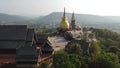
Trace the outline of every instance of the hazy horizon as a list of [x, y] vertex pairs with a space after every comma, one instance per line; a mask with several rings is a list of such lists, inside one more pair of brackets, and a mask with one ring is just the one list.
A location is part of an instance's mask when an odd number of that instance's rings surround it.
[[47, 15], [53, 12], [63, 12], [63, 8], [65, 7], [66, 8], [66, 12], [71, 13], [74, 11], [75, 13], [82, 14], [100, 15], [103, 16], [120, 16], [120, 9], [119, 5], [120, 6], [119, 2], [120, 2], [119, 0], [0, 0], [0, 13], [4, 13], [12, 15], [30, 16], [42, 16]]

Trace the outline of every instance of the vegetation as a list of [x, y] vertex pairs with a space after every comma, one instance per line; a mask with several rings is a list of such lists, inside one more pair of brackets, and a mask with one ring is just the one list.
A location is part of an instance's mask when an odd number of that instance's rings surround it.
[[44, 61], [40, 63], [40, 68], [48, 68], [48, 66], [47, 62]]
[[72, 53], [70, 54], [74, 53], [73, 54], [81, 55], [82, 54], [82, 50], [79, 44], [75, 43], [69, 45], [67, 45], [65, 49], [65, 51], [68, 53]]
[[53, 67], [56, 68], [119, 68], [120, 66], [120, 35], [116, 33], [106, 29], [95, 29], [91, 28], [90, 30], [92, 30], [96, 36], [98, 40], [97, 42], [91, 42], [89, 43], [87, 52], [84, 56], [83, 53], [84, 52], [81, 46], [85, 46], [80, 44], [79, 43], [75, 43], [69, 44], [65, 47], [65, 51], [63, 52], [56, 52], [53, 57]]
[[101, 52], [100, 45], [97, 43], [91, 43], [90, 47], [89, 48], [89, 55], [92, 56], [96, 56], [100, 54]]
[[97, 57], [96, 62], [96, 67], [94, 68], [119, 68], [120, 66], [118, 58], [118, 56], [112, 53], [104, 53], [106, 54], [102, 54]]
[[53, 57], [53, 67], [56, 68], [80, 68], [81, 66], [81, 57], [75, 54], [69, 54], [65, 52], [56, 52]]
[[[66, 45], [65, 50], [61, 52], [62, 51], [58, 52], [55, 52], [54, 56], [53, 54], [53, 68], [119, 68], [120, 66], [120, 34], [111, 31], [106, 29], [98, 29], [90, 28], [90, 29], [96, 37], [98, 41], [96, 42], [89, 42], [88, 47], [86, 52], [88, 53], [83, 53], [85, 52], [82, 48], [83, 45], [84, 47], [84, 44], [81, 45], [80, 43], [73, 43]], [[54, 32], [50, 29], [45, 28], [42, 30], [37, 30], [39, 34], [46, 34], [50, 36], [53, 35]], [[43, 63], [40, 64], [40, 68], [47, 68], [47, 64], [43, 62]], [[92, 38], [92, 35], [91, 36]]]
[[97, 37], [99, 41], [100, 39], [101, 46], [104, 46], [101, 48], [108, 48], [112, 46], [115, 46], [120, 47], [120, 41], [119, 43], [120, 39], [120, 34], [119, 34], [115, 32], [109, 31], [111, 30], [103, 29], [92, 29], [92, 30], [95, 34]]

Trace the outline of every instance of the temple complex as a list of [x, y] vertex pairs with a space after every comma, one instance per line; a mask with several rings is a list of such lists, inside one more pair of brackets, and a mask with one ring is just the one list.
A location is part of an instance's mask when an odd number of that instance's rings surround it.
[[60, 24], [60, 27], [57, 29], [59, 34], [65, 37], [65, 39], [78, 39], [79, 38], [80, 39], [81, 38], [83, 34], [82, 29], [80, 26], [76, 25], [75, 20], [74, 11], [71, 18], [71, 24], [69, 24], [69, 23], [66, 16], [65, 15], [65, 9], [64, 7], [64, 12], [63, 17]]
[[[70, 40], [79, 40], [83, 39], [89, 41], [93, 40], [95, 41], [95, 36], [96, 35], [91, 35], [92, 33], [92, 31], [88, 30], [87, 31], [83, 31], [83, 28], [79, 25], [76, 24], [76, 21], [74, 11], [72, 14], [71, 19], [71, 23], [69, 23], [65, 13], [65, 7], [64, 10], [63, 17], [60, 24], [60, 25], [57, 29], [59, 35], [63, 36], [65, 39]], [[94, 39], [93, 38], [93, 37], [89, 37], [91, 36], [89, 35], [94, 36]]]
[[[64, 49], [67, 43], [69, 44], [74, 43], [78, 43], [83, 46], [80, 47], [86, 52], [84, 53], [88, 52], [86, 51], [89, 45], [88, 41], [96, 41], [95, 35], [91, 33], [93, 32], [88, 30], [84, 31], [83, 30], [81, 26], [76, 24], [76, 21], [74, 11], [72, 14], [71, 19], [71, 23], [69, 23], [67, 17], [65, 13], [65, 9], [64, 7], [64, 11], [62, 19], [60, 23], [60, 25], [57, 29], [57, 32], [59, 36], [60, 34], [59, 38], [57, 35], [54, 39], [50, 39], [47, 35], [43, 35], [37, 34], [33, 28], [28, 28], [27, 25], [0, 25], [0, 68], [34, 68], [36, 65], [39, 66], [40, 62], [45, 61], [49, 61], [51, 58], [55, 50], [57, 51], [61, 50], [65, 50]], [[52, 45], [53, 43], [54, 45], [54, 46]], [[71, 41], [68, 41], [69, 40]], [[50, 42], [51, 41], [53, 42]]]

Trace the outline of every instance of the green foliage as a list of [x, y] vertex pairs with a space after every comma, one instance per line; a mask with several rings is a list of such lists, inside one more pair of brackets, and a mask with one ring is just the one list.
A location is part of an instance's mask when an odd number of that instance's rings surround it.
[[[67, 66], [67, 63], [70, 63], [70, 62], [68, 62], [69, 61], [69, 57], [68, 54], [64, 52], [57, 52], [54, 54], [54, 56], [53, 56], [53, 63], [54, 65], [53, 65], [54, 68], [64, 68], [65, 66]], [[70, 65], [68, 64], [68, 65]]]
[[[96, 29], [92, 28], [91, 31], [92, 29], [94, 33], [97, 36], [98, 42], [94, 42], [90, 43], [89, 49], [88, 47], [87, 50], [89, 52], [84, 54], [86, 55], [83, 55], [83, 50], [81, 49], [81, 45], [80, 45], [76, 43], [72, 43], [68, 44], [65, 48], [65, 52], [59, 52], [55, 53], [55, 55], [53, 57], [53, 64], [54, 68], [119, 68], [120, 66], [120, 62], [119, 64], [120, 60], [120, 35], [118, 34], [105, 29]], [[91, 34], [91, 38], [93, 35], [93, 34]], [[86, 30], [85, 28], [84, 30]], [[82, 46], [84, 46], [83, 44]]]
[[115, 32], [109, 31], [111, 30], [103, 29], [93, 29], [93, 32], [95, 32], [95, 34], [99, 37], [106, 39], [110, 38], [111, 39], [117, 41], [119, 41], [120, 39], [120, 35]]
[[120, 49], [117, 47], [113, 46], [109, 48], [109, 52], [111, 52], [115, 54], [118, 54], [120, 51]]
[[111, 47], [110, 47], [108, 52], [111, 52], [117, 55], [119, 59], [119, 63], [120, 61], [120, 48], [113, 46]]
[[53, 67], [56, 68], [80, 68], [81, 66], [81, 61], [79, 60], [81, 60], [80, 56], [73, 54], [68, 54], [65, 52], [56, 52], [53, 57]]
[[36, 65], [35, 66], [34, 68], [49, 68], [48, 65], [49, 64], [45, 61], [43, 61], [38, 65], [40, 66]]
[[95, 68], [119, 68], [120, 64], [119, 63], [118, 56], [112, 53], [105, 53], [107, 54], [102, 54], [98, 56], [96, 60], [96, 64]]
[[42, 36], [42, 34], [50, 36], [53, 36], [55, 32], [55, 29], [46, 28], [42, 28], [40, 29], [36, 29], [37, 34], [41, 34]]
[[81, 68], [88, 68], [88, 65], [86, 63], [82, 63]]
[[109, 31], [111, 30], [103, 29], [92, 29], [92, 30], [95, 34], [97, 36], [98, 40], [100, 40], [102, 46], [103, 44], [103, 48], [108, 48], [112, 46], [116, 46], [120, 47], [120, 41], [119, 43], [120, 39], [120, 34], [119, 34], [115, 32]]
[[81, 55], [82, 54], [82, 50], [80, 45], [76, 43], [71, 43], [73, 44], [68, 44], [65, 48], [65, 50], [66, 52], [76, 54]]
[[88, 67], [91, 68], [119, 68], [120, 64], [119, 63], [118, 56], [112, 53], [106, 53], [102, 54], [99, 54], [96, 58], [90, 57], [88, 59]]
[[101, 49], [99, 43], [91, 43], [90, 47], [89, 48], [89, 54], [90, 56], [94, 56], [95, 57], [101, 53]]
[[75, 65], [75, 68], [80, 68], [81, 67], [81, 63], [80, 60], [81, 62], [81, 57], [78, 55], [74, 54], [70, 54], [69, 56], [70, 60], [71, 63]]
[[40, 63], [40, 68], [48, 68], [48, 66], [47, 62], [44, 61]]

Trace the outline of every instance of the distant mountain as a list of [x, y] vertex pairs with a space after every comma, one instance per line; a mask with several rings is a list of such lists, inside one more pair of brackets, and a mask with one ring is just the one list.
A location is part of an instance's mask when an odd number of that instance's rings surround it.
[[[82, 14], [75, 14], [76, 20], [76, 22], [77, 24], [82, 26], [83, 27], [90, 27], [101, 28], [105, 28], [113, 30], [118, 31], [120, 30], [120, 17], [116, 16], [112, 17], [114, 16], [100, 16], [96, 15]], [[55, 24], [56, 26], [57, 27], [58, 27], [61, 21], [61, 19], [63, 16], [63, 12], [54, 12], [52, 13], [41, 18], [42, 17], [38, 18], [37, 23], [41, 25], [46, 25], [47, 23], [47, 28], [48, 27], [52, 27], [53, 26], [48, 26], [49, 25]], [[66, 17], [68, 18], [69, 23], [71, 23], [71, 18], [72, 14], [70, 13], [66, 13]]]
[[[113, 20], [110, 18], [109, 17], [99, 16], [98, 15], [89, 15], [89, 14], [75, 14], [75, 17], [76, 17], [76, 23], [79, 23], [79, 24], [103, 24], [103, 23], [117, 23], [119, 21]], [[62, 12], [54, 12], [50, 14], [43, 17], [44, 17], [39, 19], [39, 23], [49, 24], [49, 23], [55, 23], [55, 24], [59, 24], [61, 20], [62, 17], [63, 17], [63, 13]], [[73, 15], [71, 13], [66, 13], [66, 15], [68, 17], [68, 20], [69, 20], [69, 24], [71, 20], [71, 16]], [[120, 19], [120, 18], [119, 18]], [[120, 21], [119, 22], [120, 22]]]
[[[7, 23], [12, 22], [16, 22], [17, 23], [22, 22], [27, 20], [26, 24], [27, 22], [30, 23], [28, 21], [32, 22], [31, 21], [31, 19], [33, 23], [35, 23], [42, 24], [40, 23], [45, 24], [60, 24], [61, 20], [61, 19], [63, 16], [63, 12], [54, 12], [50, 14], [45, 16], [41, 16], [34, 18], [21, 16], [15, 15], [11, 15], [0, 13], [0, 24], [2, 21], [2, 23], [6, 22], [5, 23], [9, 22]], [[92, 24], [107, 24], [116, 23], [120, 23], [120, 16], [100, 16], [96, 15], [82, 14], [75, 14], [76, 19], [76, 23], [81, 25]], [[72, 14], [70, 13], [66, 13], [66, 17], [68, 18], [69, 24], [71, 22], [71, 18]]]
[[35, 22], [33, 19], [35, 18], [31, 17], [28, 17], [16, 15], [12, 15], [1, 13], [0, 14], [0, 24], [4, 25], [8, 24], [7, 25], [13, 24], [11, 25], [19, 25], [24, 24], [22, 25], [29, 24]]
[[40, 16], [35, 19], [40, 19], [44, 17], [45, 16]]
[[112, 20], [116, 22], [120, 23], [120, 16], [104, 16], [104, 17]]
[[13, 15], [11, 15], [0, 13], [0, 21], [9, 21], [7, 22], [12, 21], [10, 22], [22, 21], [26, 20], [26, 18], [21, 16]]
[[[4, 25], [4, 24], [21, 25], [21, 24], [26, 25], [26, 24], [28, 25], [32, 25], [34, 27], [38, 28], [42, 26], [51, 27], [49, 28], [53, 27], [51, 26], [58, 27], [61, 21], [61, 19], [63, 16], [63, 12], [54, 12], [50, 14], [49, 15], [36, 17], [37, 18], [31, 17], [27, 17], [15, 15], [11, 15], [0, 13], [0, 24]], [[96, 15], [82, 14], [75, 14], [76, 21], [77, 25], [81, 25], [83, 27], [90, 27], [101, 28], [105, 28], [110, 29], [115, 31], [119, 31], [120, 33], [120, 16], [100, 16]], [[70, 13], [66, 13], [66, 17], [68, 18], [69, 23], [71, 23], [71, 18], [72, 14]]]

